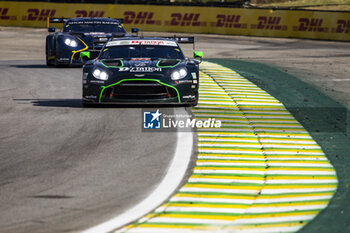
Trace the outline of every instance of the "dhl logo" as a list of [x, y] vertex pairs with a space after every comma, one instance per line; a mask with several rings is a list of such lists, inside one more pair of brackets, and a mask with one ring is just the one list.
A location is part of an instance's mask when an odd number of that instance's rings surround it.
[[105, 12], [103, 11], [92, 11], [80, 10], [76, 10], [75, 13], [76, 17], [103, 17]]
[[230, 15], [218, 14], [216, 18], [217, 18], [217, 22], [215, 23], [211, 23], [212, 26], [220, 27], [233, 28], [246, 28], [247, 26], [247, 24], [241, 24], [240, 21], [241, 16], [239, 15]]
[[349, 33], [350, 31], [350, 20], [338, 20], [337, 23], [337, 27], [334, 31], [337, 33]]
[[42, 10], [35, 8], [29, 8], [27, 11], [27, 15], [22, 17], [22, 20], [26, 21], [46, 21], [48, 17], [53, 17], [55, 16], [56, 10], [54, 9], [40, 9]]
[[321, 18], [310, 18], [312, 19], [306, 18], [300, 18], [299, 21], [299, 26], [295, 28], [294, 29], [294, 30], [301, 31], [318, 32], [328, 32], [328, 28], [324, 27], [322, 27], [323, 19]]
[[277, 17], [269, 16], [271, 17], [263, 16], [259, 16], [258, 19], [258, 24], [252, 24], [251, 27], [252, 29], [269, 30], [287, 30], [287, 26], [285, 25], [280, 25], [281, 19], [281, 17]]
[[159, 20], [153, 20], [154, 12], [143, 12], [127, 11], [125, 12], [124, 13], [124, 23], [127, 24], [138, 24], [157, 25], [161, 25], [161, 21]]
[[186, 14], [178, 13], [172, 13], [171, 16], [171, 21], [166, 21], [165, 23], [166, 25], [177, 26], [195, 26], [193, 27], [201, 26], [205, 26], [208, 24], [205, 22], [201, 22], [199, 21], [200, 15], [199, 13], [193, 14], [195, 13], [184, 13]]
[[0, 20], [15, 20], [18, 18], [15, 16], [11, 16], [7, 15], [9, 10], [9, 8], [0, 8]]

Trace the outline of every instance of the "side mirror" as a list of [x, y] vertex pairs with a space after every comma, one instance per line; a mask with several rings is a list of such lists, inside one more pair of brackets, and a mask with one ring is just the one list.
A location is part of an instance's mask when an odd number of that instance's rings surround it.
[[136, 33], [138, 36], [139, 29], [137, 28], [132, 28], [131, 31], [132, 33]]
[[52, 33], [50, 32], [55, 32], [55, 27], [49, 27], [48, 30], [48, 32]]
[[203, 59], [203, 52], [201, 51], [195, 51], [193, 54], [194, 59], [197, 60], [198, 60], [199, 63], [201, 63]]
[[84, 51], [80, 53], [80, 58], [84, 61], [88, 61], [90, 58], [90, 52], [86, 51]]

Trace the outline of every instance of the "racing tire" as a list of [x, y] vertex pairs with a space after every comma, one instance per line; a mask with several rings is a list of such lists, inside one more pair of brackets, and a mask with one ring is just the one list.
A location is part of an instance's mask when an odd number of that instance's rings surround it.
[[50, 60], [49, 62], [48, 55], [48, 44], [46, 40], [46, 49], [45, 53], [46, 57], [46, 65], [49, 66], [54, 66], [54, 62], [53, 64]]
[[193, 107], [197, 105], [199, 100], [198, 91], [196, 93], [196, 97], [194, 102], [193, 100], [193, 102], [188, 105], [192, 107]]
[[55, 57], [54, 61], [53, 66], [57, 68], [60, 66], [56, 58], [56, 54], [55, 53]]
[[196, 100], [188, 105], [191, 107], [193, 107], [197, 105], [198, 103], [198, 98], [196, 98]]
[[57, 56], [57, 51], [56, 53], [57, 44], [56, 46], [57, 41], [55, 41], [55, 47], [54, 51], [55, 57], [53, 65], [55, 68], [61, 67], [62, 66], [58, 63]]
[[52, 66], [54, 65], [50, 62], [49, 61], [47, 57], [46, 58], [46, 65], [48, 66]]

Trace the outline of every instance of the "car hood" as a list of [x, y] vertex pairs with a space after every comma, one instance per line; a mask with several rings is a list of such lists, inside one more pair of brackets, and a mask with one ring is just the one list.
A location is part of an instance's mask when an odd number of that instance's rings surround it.
[[138, 59], [115, 59], [111, 60], [105, 59], [101, 60], [97, 60], [94, 64], [95, 67], [99, 67], [103, 69], [108, 69], [110, 75], [121, 78], [130, 77], [145, 77], [145, 78], [149, 77], [157, 78], [166, 77], [170, 76], [173, 70], [185, 65], [185, 60], [175, 59], [152, 59], [140, 58]]
[[105, 66], [111, 68], [119, 68], [120, 71], [140, 71], [140, 72], [144, 71], [146, 72], [150, 70], [155, 70], [155, 68], [163, 69], [166, 68], [174, 68], [178, 66], [185, 61], [178, 59], [159, 59], [139, 58], [133, 59], [116, 59], [110, 60], [108, 59], [100, 60], [100, 63]]

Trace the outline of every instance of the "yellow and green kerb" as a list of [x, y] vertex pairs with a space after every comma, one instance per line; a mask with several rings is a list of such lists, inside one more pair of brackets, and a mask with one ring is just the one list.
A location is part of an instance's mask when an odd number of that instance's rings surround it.
[[215, 118], [222, 121], [222, 128], [198, 128], [198, 158], [192, 174], [184, 186], [164, 204], [140, 220], [114, 232], [141, 233], [215, 232], [266, 233], [277, 232], [286, 233], [296, 232], [317, 216], [320, 211], [326, 208], [337, 187], [337, 179], [335, 171], [320, 147], [303, 127], [286, 109], [282, 103], [234, 71], [214, 63], [204, 62], [201, 66], [200, 78], [199, 103], [193, 110], [194, 118], [201, 119]]

